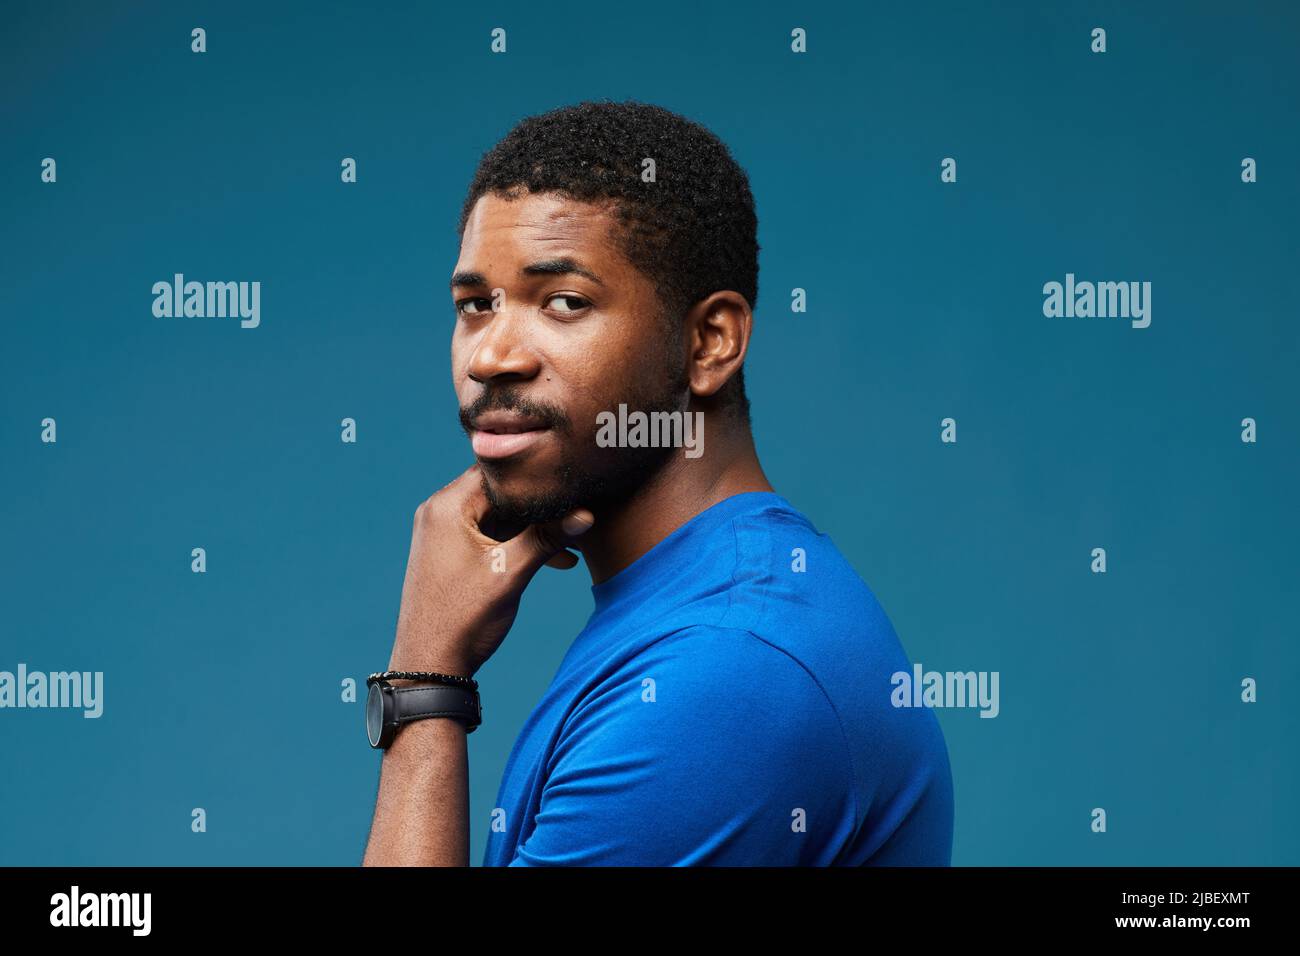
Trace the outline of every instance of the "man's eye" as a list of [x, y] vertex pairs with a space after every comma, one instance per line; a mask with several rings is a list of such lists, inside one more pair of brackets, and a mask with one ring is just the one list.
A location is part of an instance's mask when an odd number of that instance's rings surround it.
[[563, 308], [558, 308], [554, 311], [563, 312], [577, 312], [590, 305], [588, 301], [579, 296], [568, 294], [562, 294], [551, 297], [547, 304], [560, 301], [566, 301], [571, 304]]
[[[482, 312], [491, 311], [491, 300], [486, 298], [479, 297], [477, 298], [470, 298], [461, 300], [456, 303], [457, 310], [464, 314], [481, 314]], [[486, 303], [486, 307], [479, 309], [472, 309], [468, 307], [479, 303]]]

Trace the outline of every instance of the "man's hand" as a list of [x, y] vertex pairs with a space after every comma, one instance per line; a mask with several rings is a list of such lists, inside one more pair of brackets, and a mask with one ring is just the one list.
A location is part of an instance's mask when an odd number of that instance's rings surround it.
[[578, 509], [559, 521], [528, 527], [507, 541], [497, 541], [479, 528], [490, 510], [477, 463], [417, 507], [390, 670], [423, 670], [472, 676], [498, 648], [516, 617], [521, 594], [543, 563], [563, 569], [573, 568], [579, 559], [564, 547], [594, 524], [594, 516], [587, 509]]

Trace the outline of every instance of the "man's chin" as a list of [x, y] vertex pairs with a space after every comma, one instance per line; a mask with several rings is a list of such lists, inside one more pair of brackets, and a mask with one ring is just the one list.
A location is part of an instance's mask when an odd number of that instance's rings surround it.
[[574, 499], [572, 489], [561, 487], [544, 488], [517, 481], [501, 481], [489, 476], [488, 469], [484, 469], [483, 486], [491, 508], [489, 519], [482, 527], [484, 533], [499, 540], [506, 540], [530, 525], [561, 519], [583, 503]]
[[520, 467], [524, 463], [498, 464], [481, 460], [483, 486], [492, 510], [494, 532], [485, 527], [483, 532], [502, 541], [529, 525], [558, 520], [580, 507], [589, 509], [598, 515], [631, 499], [666, 463], [674, 450], [672, 448], [607, 449], [605, 458], [587, 462], [581, 468], [569, 458], [549, 472]]

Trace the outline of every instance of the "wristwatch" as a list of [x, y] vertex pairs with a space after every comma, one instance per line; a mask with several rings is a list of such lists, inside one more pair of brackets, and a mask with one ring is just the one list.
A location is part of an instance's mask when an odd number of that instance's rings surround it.
[[467, 733], [477, 728], [483, 719], [478, 690], [465, 687], [436, 683], [396, 687], [384, 679], [370, 681], [366, 712], [366, 727], [370, 745], [377, 749], [388, 749], [402, 725], [416, 720], [433, 717], [449, 717], [460, 720], [465, 726]]

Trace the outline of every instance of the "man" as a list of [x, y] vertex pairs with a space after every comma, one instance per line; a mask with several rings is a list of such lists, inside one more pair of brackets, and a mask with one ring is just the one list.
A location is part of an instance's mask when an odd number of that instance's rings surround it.
[[[542, 564], [571, 569], [580, 550], [591, 573], [595, 610], [519, 735], [501, 785], [484, 865], [949, 865], [954, 806], [947, 748], [932, 710], [891, 706], [891, 674], [912, 669], [886, 614], [833, 544], [769, 485], [756, 455], [742, 373], [757, 294], [757, 223], [747, 178], [721, 142], [704, 128], [653, 105], [582, 103], [525, 120], [482, 159], [461, 213], [461, 251], [450, 283], [457, 316], [451, 350], [452, 376], [477, 462], [418, 507], [390, 669], [470, 677], [497, 650], [513, 621], [522, 591]], [[468, 865], [467, 723], [442, 717], [404, 723], [386, 751], [365, 864]], [[627, 425], [636, 411], [653, 419], [656, 439]]]

